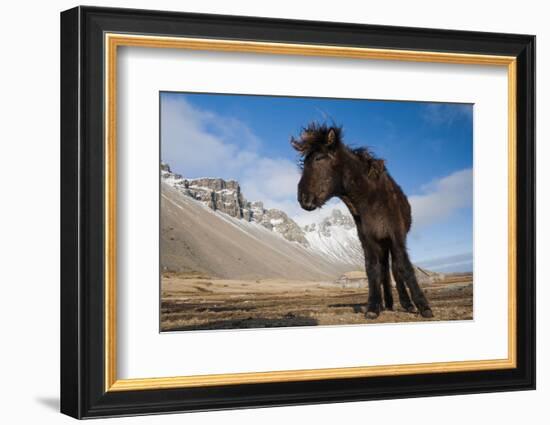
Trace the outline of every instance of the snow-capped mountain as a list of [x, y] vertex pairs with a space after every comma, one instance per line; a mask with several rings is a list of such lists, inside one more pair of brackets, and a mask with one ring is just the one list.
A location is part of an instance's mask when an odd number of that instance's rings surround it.
[[320, 252], [334, 260], [358, 265], [360, 267], [364, 267], [364, 260], [363, 251], [357, 233], [355, 224], [352, 218], [347, 212], [343, 212], [339, 209], [334, 209], [329, 216], [316, 223], [312, 223], [303, 227], [304, 232], [311, 249]]

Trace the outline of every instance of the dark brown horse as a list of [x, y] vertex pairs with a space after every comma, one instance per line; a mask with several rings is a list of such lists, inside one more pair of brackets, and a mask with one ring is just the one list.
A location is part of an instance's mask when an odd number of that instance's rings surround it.
[[384, 294], [385, 309], [393, 310], [393, 301], [390, 277], [390, 255], [392, 270], [401, 305], [409, 312], [414, 312], [414, 307], [409, 296], [408, 289], [413, 301], [421, 315], [426, 318], [433, 317], [432, 311], [424, 294], [417, 281], [414, 269], [409, 259], [406, 246], [406, 237], [411, 225], [411, 209], [407, 198], [399, 186], [389, 174], [382, 159], [378, 159], [365, 148], [352, 149], [343, 144], [341, 127], [330, 127], [324, 124], [310, 123], [301, 133], [299, 139], [291, 138], [291, 144], [302, 156], [302, 176], [298, 186], [298, 201], [303, 209], [311, 211], [322, 206], [333, 197], [338, 197], [345, 203], [355, 221], [359, 238], [363, 248], [369, 288], [367, 311], [367, 318], [377, 318], [382, 310], [382, 287]]

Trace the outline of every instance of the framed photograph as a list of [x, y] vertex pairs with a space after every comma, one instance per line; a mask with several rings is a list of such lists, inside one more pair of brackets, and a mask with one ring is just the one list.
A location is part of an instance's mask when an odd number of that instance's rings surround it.
[[535, 389], [535, 36], [120, 9], [78, 7], [61, 13], [61, 190], [62, 194], [61, 363], [61, 412], [80, 418]]

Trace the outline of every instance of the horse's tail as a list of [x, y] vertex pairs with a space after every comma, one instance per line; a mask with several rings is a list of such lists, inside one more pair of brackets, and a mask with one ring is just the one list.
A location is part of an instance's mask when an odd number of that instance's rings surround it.
[[390, 179], [394, 187], [394, 190], [397, 195], [398, 201], [398, 207], [400, 211], [403, 222], [405, 229], [405, 233], [409, 232], [412, 225], [412, 218], [411, 207], [407, 197], [404, 193], [400, 186], [391, 177]]
[[411, 207], [407, 197], [404, 194], [404, 217], [406, 229], [407, 234], [409, 232], [412, 225], [412, 218]]

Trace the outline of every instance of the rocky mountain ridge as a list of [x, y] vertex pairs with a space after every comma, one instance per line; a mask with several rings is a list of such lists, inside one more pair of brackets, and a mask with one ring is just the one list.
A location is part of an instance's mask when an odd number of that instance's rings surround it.
[[168, 164], [161, 163], [161, 176], [164, 181], [180, 192], [202, 203], [215, 211], [219, 211], [235, 218], [257, 223], [292, 242], [296, 242], [308, 248], [309, 243], [305, 236], [304, 230], [283, 211], [276, 209], [266, 209], [262, 201], [249, 201], [245, 198], [237, 181], [206, 177], [193, 179], [188, 179], [178, 174], [172, 172]]

